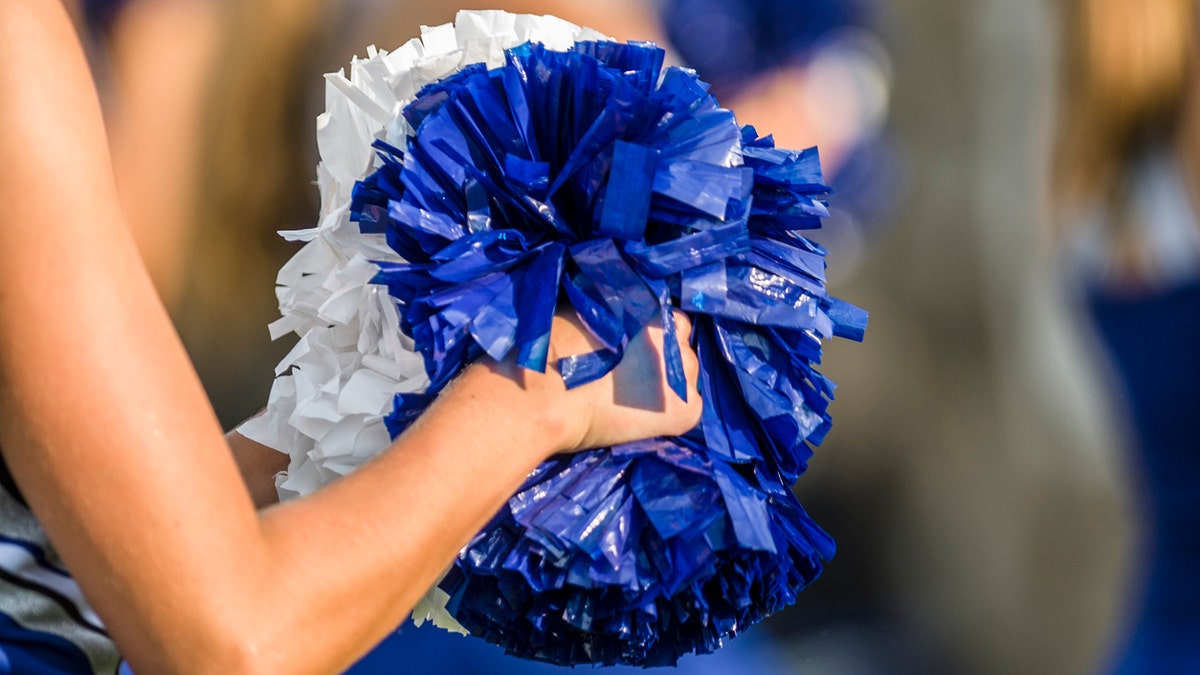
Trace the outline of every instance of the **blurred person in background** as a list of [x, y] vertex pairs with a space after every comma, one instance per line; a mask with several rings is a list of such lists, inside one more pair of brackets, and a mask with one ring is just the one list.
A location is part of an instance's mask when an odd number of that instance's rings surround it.
[[1065, 276], [1074, 288], [1099, 345], [1115, 411], [1127, 425], [1128, 461], [1139, 497], [1142, 533], [1121, 635], [1114, 643], [1112, 669], [1120, 673], [1200, 673], [1200, 474], [1200, 45], [1197, 41], [1200, 4], [1192, 0], [1065, 0], [1061, 5], [1062, 56], [1052, 180], [1052, 197]]

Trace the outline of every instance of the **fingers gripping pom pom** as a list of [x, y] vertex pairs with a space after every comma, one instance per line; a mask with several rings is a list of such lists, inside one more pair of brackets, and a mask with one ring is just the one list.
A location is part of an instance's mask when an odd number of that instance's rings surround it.
[[552, 18], [461, 12], [455, 27], [439, 27], [392, 53], [376, 51], [330, 79], [329, 108], [319, 121], [323, 210], [317, 229], [291, 235], [310, 241], [280, 273], [281, 333], [293, 329], [302, 339], [280, 368], [268, 412], [242, 430], [258, 441], [290, 451], [293, 463], [279, 485], [282, 496], [304, 494], [378, 453], [419, 415], [455, 375], [483, 353], [543, 372], [547, 365], [550, 325], [559, 302], [569, 303], [603, 348], [556, 364], [569, 387], [602, 377], [619, 363], [631, 339], [652, 320], [663, 321], [667, 381], [682, 398], [687, 386], [671, 313], [684, 310], [691, 320], [704, 408], [700, 425], [683, 437], [653, 439], [552, 459], [535, 470], [505, 508], [467, 545], [425, 606], [445, 604], [438, 624], [461, 627], [520, 656], [563, 664], [672, 664], [685, 652], [709, 653], [746, 627], [791, 604], [833, 554], [833, 542], [803, 511], [790, 489], [829, 427], [833, 384], [815, 371], [824, 338], [862, 338], [866, 313], [826, 295], [824, 250], [801, 235], [827, 214], [817, 153], [779, 149], [717, 104], [693, 71], [662, 67], [663, 51], [648, 43], [619, 44]]

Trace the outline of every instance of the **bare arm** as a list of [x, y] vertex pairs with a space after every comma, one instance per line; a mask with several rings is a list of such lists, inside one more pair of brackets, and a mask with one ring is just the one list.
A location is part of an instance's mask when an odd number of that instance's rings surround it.
[[[388, 452], [367, 467], [304, 500], [256, 512], [216, 420], [147, 276], [120, 216], [99, 111], [78, 44], [62, 6], [43, 0], [0, 1], [0, 190], [0, 448], [30, 504], [137, 672], [328, 673], [347, 667], [402, 619], [469, 536], [483, 524], [538, 461], [557, 450], [684, 430], [699, 417], [696, 392], [686, 407], [667, 394], [665, 413], [613, 407], [612, 378], [566, 393], [557, 377], [525, 374], [518, 385], [506, 363], [472, 367]], [[555, 326], [554, 347], [564, 354], [585, 349], [579, 327], [560, 319]]]

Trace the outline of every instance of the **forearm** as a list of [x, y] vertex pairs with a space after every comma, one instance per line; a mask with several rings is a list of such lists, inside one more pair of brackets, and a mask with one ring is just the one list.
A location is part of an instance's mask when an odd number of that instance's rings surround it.
[[[538, 461], [566, 443], [561, 408], [548, 405], [563, 388], [556, 374], [528, 376], [523, 386], [492, 365], [475, 365], [392, 447], [368, 465], [305, 499], [263, 510], [256, 533], [236, 544], [216, 542], [227, 555], [171, 561], [175, 583], [140, 587], [139, 595], [152, 597], [154, 605], [124, 616], [116, 638], [135, 666], [149, 672], [194, 672], [197, 661], [225, 651], [234, 664], [253, 664], [254, 672], [325, 673], [343, 670], [398, 625], [463, 545], [502, 505]], [[188, 607], [186, 612], [161, 613], [160, 607]]]
[[[449, 564], [458, 550], [500, 509], [534, 466], [561, 445], [562, 425], [539, 395], [539, 386], [562, 387], [555, 374], [529, 376], [540, 381], [523, 387], [491, 367], [478, 365], [467, 372], [389, 451], [356, 473], [338, 481], [309, 498], [273, 508], [264, 513], [263, 528], [274, 554], [286, 559], [309, 558], [304, 574], [270, 589], [284, 603], [304, 596], [304, 615], [291, 615], [296, 624], [278, 629], [328, 642], [313, 653], [330, 652], [348, 640], [357, 644], [352, 659], [372, 645], [400, 621]], [[357, 551], [353, 567], [340, 556], [313, 559], [310, 548], [323, 545], [336, 550]], [[330, 630], [330, 626], [350, 627], [361, 625], [365, 616], [375, 631]], [[286, 638], [273, 643], [289, 644]]]
[[[201, 452], [193, 444], [176, 442], [139, 455], [140, 464], [97, 466], [81, 454], [104, 450], [103, 441], [82, 428], [78, 446], [47, 428], [18, 439], [6, 434], [4, 448], [27, 448], [47, 457], [53, 466], [30, 468], [28, 459], [17, 458], [18, 476], [35, 507], [138, 672], [197, 672], [201, 662], [221, 672], [232, 663], [260, 668], [265, 672], [333, 672], [348, 665], [397, 624], [470, 536], [486, 522], [539, 459], [554, 449], [557, 424], [542, 414], [544, 400], [489, 370], [476, 366], [381, 458], [306, 500], [267, 509], [253, 525], [246, 517], [250, 505], [218, 480], [184, 475], [169, 456], [174, 452]], [[116, 419], [112, 425], [132, 429], [125, 439], [135, 446], [145, 421]], [[166, 422], [187, 438], [203, 438], [202, 430], [168, 418]], [[74, 402], [58, 398], [65, 418], [73, 416]], [[50, 487], [65, 482], [65, 491]]]

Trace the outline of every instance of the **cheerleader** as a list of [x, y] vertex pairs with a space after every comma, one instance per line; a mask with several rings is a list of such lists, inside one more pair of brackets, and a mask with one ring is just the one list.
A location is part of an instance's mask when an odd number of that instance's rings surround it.
[[[269, 482], [275, 467], [246, 439], [224, 438], [124, 226], [115, 191], [99, 106], [68, 12], [56, 2], [0, 2], [0, 213], [0, 447], [10, 477], [4, 536], [1, 660], [16, 672], [114, 672], [118, 652], [140, 673], [330, 673], [347, 667], [397, 625], [457, 552], [541, 460], [557, 452], [689, 430], [701, 415], [694, 354], [683, 350], [691, 391], [687, 404], [643, 372], [634, 373], [632, 387], [659, 387], [663, 411], [618, 407], [614, 376], [567, 392], [556, 373], [515, 376], [515, 364], [485, 361], [467, 370], [416, 425], [371, 465], [305, 499], [256, 512], [250, 490]], [[561, 356], [592, 351], [591, 337], [569, 316], [555, 318], [551, 350]], [[656, 363], [662, 337], [650, 328], [631, 345]], [[17, 590], [33, 590], [41, 606]]]

